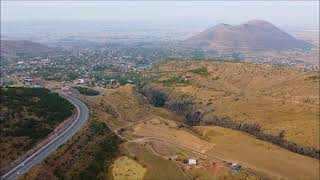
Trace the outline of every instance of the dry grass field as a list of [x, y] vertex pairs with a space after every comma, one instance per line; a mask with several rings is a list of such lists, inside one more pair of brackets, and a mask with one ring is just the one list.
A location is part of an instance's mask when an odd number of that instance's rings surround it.
[[262, 176], [272, 177], [274, 179], [319, 179], [319, 161], [315, 159], [290, 152], [272, 144], [254, 138], [244, 133], [215, 126], [207, 127], [199, 126], [194, 128], [207, 140], [216, 146], [206, 153], [218, 156], [222, 158], [236, 162], [256, 170], [256, 172]]
[[[276, 179], [319, 179], [319, 162], [318, 160], [290, 152], [273, 144], [259, 140], [245, 133], [215, 126], [208, 127], [200, 126], [194, 128], [201, 136], [199, 137], [195, 134], [186, 130], [183, 128], [179, 129], [178, 126], [174, 126], [174, 121], [167, 120], [165, 119], [155, 118], [146, 122], [137, 124], [134, 128], [134, 133], [142, 137], [152, 137], [169, 143], [169, 145], [176, 144], [174, 145], [182, 146], [195, 151], [210, 155], [229, 162], [237, 162], [244, 166], [253, 170], [260, 177]], [[191, 168], [191, 172], [195, 173], [198, 177], [200, 172], [204, 177], [207, 172], [205, 168], [201, 168], [196, 171]], [[229, 173], [226, 177], [230, 177]]]
[[164, 159], [163, 158], [156, 155], [147, 147], [136, 143], [126, 143], [125, 145], [125, 149], [127, 150], [130, 155], [135, 157], [139, 163], [143, 164], [147, 168], [147, 172], [144, 179], [148, 180], [152, 180], [175, 179], [188, 179], [188, 177], [181, 169], [177, 164], [171, 161]]
[[[254, 173], [247, 171], [247, 168], [242, 168], [239, 173], [231, 173], [232, 168], [229, 163], [234, 161], [225, 161], [214, 154], [210, 157], [204, 156], [195, 152], [199, 152], [205, 154], [213, 149], [216, 145], [203, 139], [193, 132], [193, 130], [183, 128], [179, 128], [176, 121], [174, 121], [156, 117], [144, 123], [140, 123], [134, 127], [134, 133], [142, 137], [147, 137], [152, 138], [148, 141], [155, 153], [167, 159], [172, 157], [176, 157], [175, 161], [192, 177], [199, 180], [218, 179], [247, 179], [244, 177], [249, 177], [255, 179], [259, 178]], [[189, 166], [185, 161], [190, 158], [194, 158], [197, 159], [197, 166]]]
[[116, 89], [102, 89], [102, 94], [98, 96], [84, 97], [87, 102], [93, 107], [95, 111], [102, 113], [101, 116], [112, 116], [111, 118], [115, 119], [119, 122], [113, 122], [119, 124], [120, 126], [126, 123], [137, 121], [142, 119], [150, 115], [150, 110], [151, 106], [146, 105], [145, 100], [142, 95], [138, 94], [135, 90], [133, 86], [127, 85], [126, 86], [122, 86]]
[[134, 127], [134, 134], [138, 136], [145, 137], [152, 137], [166, 141], [170, 142], [171, 143], [191, 148], [192, 149], [203, 153], [213, 148], [213, 144], [211, 144], [206, 141], [201, 139], [194, 134], [185, 130], [186, 129], [179, 129], [176, 124], [172, 121], [164, 119], [160, 117], [156, 117], [144, 123], [140, 123]]
[[146, 172], [146, 168], [143, 167], [139, 164], [133, 160], [125, 156], [121, 156], [123, 157], [120, 157], [113, 163], [111, 167], [112, 169], [112, 176], [114, 180], [141, 180], [143, 179]]
[[[221, 118], [226, 118], [239, 122], [258, 123], [266, 133], [274, 135], [282, 134], [284, 138], [295, 143], [319, 149], [319, 120], [320, 116], [319, 109], [319, 73], [305, 73], [287, 69], [276, 68], [266, 65], [261, 65], [246, 63], [211, 61], [175, 61], [161, 63], [157, 66], [153, 67], [152, 71], [172, 71], [167, 73], [151, 74], [162, 80], [169, 79], [174, 76], [179, 77], [188, 78], [189, 84], [172, 83], [169, 88], [175, 93], [179, 94], [183, 93], [195, 98], [197, 107], [205, 111], [204, 119], [209, 119], [214, 117]], [[193, 73], [190, 71], [201, 67], [206, 67], [209, 74], [203, 75]]]

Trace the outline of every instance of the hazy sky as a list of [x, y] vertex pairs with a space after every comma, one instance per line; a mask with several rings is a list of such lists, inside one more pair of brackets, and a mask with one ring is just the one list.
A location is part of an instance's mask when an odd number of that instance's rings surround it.
[[106, 1], [97, 1], [93, 2], [85, 1], [67, 1], [69, 2], [49, 1], [44, 2], [36, 1], [5, 1], [1, 0], [1, 22], [24, 20], [22, 21], [70, 20], [97, 20], [128, 21], [133, 22], [137, 21], [144, 22], [175, 22], [191, 24], [209, 24], [214, 25], [218, 23], [238, 24], [253, 19], [260, 19], [267, 20], [277, 25], [284, 26], [294, 26], [318, 29], [319, 23], [319, 1], [282, 1], [278, 2], [274, 1], [267, 2], [247, 1], [231, 1], [223, 2], [215, 1], [189, 2], [177, 1], [173, 2], [167, 1], [152, 1], [154, 2], [140, 1], [136, 2], [130, 1], [122, 1], [118, 2]]

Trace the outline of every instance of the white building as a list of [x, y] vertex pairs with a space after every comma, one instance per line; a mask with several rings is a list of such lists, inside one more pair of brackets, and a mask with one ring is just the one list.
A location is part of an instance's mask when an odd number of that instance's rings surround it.
[[195, 159], [189, 159], [188, 162], [189, 165], [197, 165], [197, 160]]
[[78, 83], [79, 81], [79, 84], [83, 84], [84, 83], [84, 79], [79, 79]]
[[238, 167], [241, 166], [237, 163], [232, 163], [232, 167]]

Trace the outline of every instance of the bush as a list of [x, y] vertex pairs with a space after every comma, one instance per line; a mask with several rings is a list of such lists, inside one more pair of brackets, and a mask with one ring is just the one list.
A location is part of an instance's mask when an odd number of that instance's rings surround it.
[[111, 115], [113, 116], [111, 117], [117, 118], [118, 117], [118, 113], [113, 109], [111, 105], [106, 105], [105, 108], [105, 112], [106, 112]]
[[90, 127], [91, 131], [95, 134], [99, 134], [103, 133], [104, 129], [105, 131], [107, 127], [105, 123], [103, 122], [98, 121], [94, 120], [90, 122]]
[[80, 93], [84, 95], [91, 96], [99, 95], [100, 93], [97, 91], [89, 88], [77, 86], [73, 87], [75, 89]]
[[59, 168], [55, 169], [54, 168], [53, 174], [61, 180], [65, 179], [64, 174], [64, 172]]
[[158, 90], [150, 88], [143, 88], [141, 92], [146, 96], [147, 96], [151, 103], [156, 107], [162, 107], [164, 106], [167, 99], [167, 94]]
[[190, 72], [201, 75], [203, 75], [207, 76], [208, 75], [208, 71], [206, 67], [202, 67], [197, 69], [191, 70], [190, 71]]
[[191, 82], [188, 80], [186, 80], [181, 77], [177, 77], [175, 76], [173, 77], [168, 79], [161, 82], [166, 86], [171, 86], [177, 84], [188, 84]]

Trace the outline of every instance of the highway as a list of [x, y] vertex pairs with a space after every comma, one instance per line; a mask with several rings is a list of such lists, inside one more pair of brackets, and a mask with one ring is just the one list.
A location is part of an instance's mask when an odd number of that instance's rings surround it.
[[48, 143], [31, 155], [21, 162], [20, 164], [13, 168], [1, 177], [1, 180], [11, 180], [15, 179], [26, 172], [32, 167], [43, 160], [59, 147], [59, 146], [63, 144], [68, 140], [77, 132], [81, 129], [81, 128], [86, 122], [89, 116], [89, 111], [86, 105], [78, 99], [70, 95], [64, 93], [60, 93], [60, 95], [70, 101], [77, 109], [77, 116], [75, 121], [64, 131], [60, 134], [56, 136], [53, 140]]

